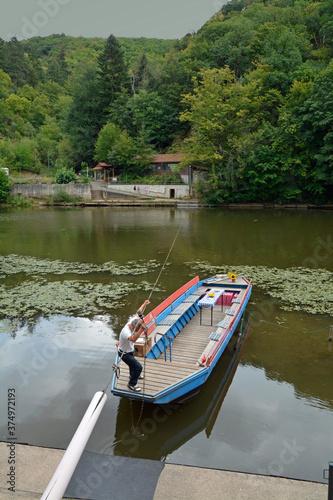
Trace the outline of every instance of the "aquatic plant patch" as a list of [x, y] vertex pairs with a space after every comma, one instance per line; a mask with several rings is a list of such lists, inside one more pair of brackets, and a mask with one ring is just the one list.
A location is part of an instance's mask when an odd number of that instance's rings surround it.
[[19, 319], [30, 320], [41, 314], [46, 317], [56, 314], [89, 316], [102, 313], [125, 305], [125, 299], [128, 294], [135, 291], [150, 291], [153, 285], [144, 280], [140, 283], [116, 282], [109, 285], [84, 281], [74, 281], [70, 280], [51, 282], [43, 278], [35, 278], [27, 280], [14, 287], [9, 287], [0, 284], [0, 318]]
[[333, 315], [333, 273], [324, 269], [311, 269], [299, 267], [285, 269], [271, 268], [260, 266], [214, 266], [206, 262], [200, 261], [186, 262], [191, 269], [205, 275], [226, 274], [231, 271], [236, 274], [242, 274], [253, 281], [253, 285], [262, 290], [272, 297], [279, 299], [281, 308], [285, 310], [294, 311], [304, 311], [313, 314], [328, 314]]
[[31, 275], [51, 275], [76, 274], [80, 275], [96, 273], [108, 273], [115, 276], [124, 275], [139, 275], [147, 273], [161, 266], [159, 262], [155, 260], [143, 261], [128, 261], [126, 265], [121, 265], [111, 261], [98, 265], [90, 263], [71, 262], [59, 260], [41, 259], [33, 257], [12, 254], [7, 256], [0, 256], [0, 277], [2, 278], [8, 275], [22, 274]]

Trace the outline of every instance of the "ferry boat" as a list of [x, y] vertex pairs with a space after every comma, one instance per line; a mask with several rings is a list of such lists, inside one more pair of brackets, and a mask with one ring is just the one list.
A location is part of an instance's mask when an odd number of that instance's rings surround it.
[[138, 381], [141, 392], [133, 392], [128, 388], [129, 372], [128, 367], [117, 354], [115, 371], [112, 381], [111, 392], [117, 396], [156, 404], [183, 403], [194, 397], [204, 385], [214, 369], [238, 326], [242, 327], [245, 309], [252, 291], [252, 283], [243, 276], [229, 273], [201, 280], [197, 276], [176, 291], [144, 317], [148, 327], [146, 334], [141, 336], [135, 344], [136, 355], [143, 366], [143, 379]]

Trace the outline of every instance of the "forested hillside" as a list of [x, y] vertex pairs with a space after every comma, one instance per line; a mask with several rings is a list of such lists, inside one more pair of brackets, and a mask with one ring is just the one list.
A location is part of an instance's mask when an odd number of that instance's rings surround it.
[[187, 162], [205, 169], [207, 179], [199, 188], [204, 198], [214, 205], [228, 201], [310, 202], [321, 203], [333, 200], [333, 0], [315, 2], [311, 0], [233, 0], [226, 5], [196, 33], [187, 35], [180, 40], [117, 39], [111, 35], [107, 40], [76, 38], [59, 35], [43, 38], [38, 37], [22, 42], [15, 40], [0, 43], [0, 166], [38, 171], [48, 165], [52, 169], [74, 166], [79, 170], [82, 162], [108, 161], [134, 175], [145, 172], [147, 156], [153, 152], [186, 152]]

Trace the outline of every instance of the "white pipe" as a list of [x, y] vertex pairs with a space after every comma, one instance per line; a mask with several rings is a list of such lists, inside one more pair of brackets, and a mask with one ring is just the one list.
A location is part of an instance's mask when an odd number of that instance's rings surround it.
[[100, 391], [95, 394], [74, 435], [69, 445], [53, 476], [44, 492], [44, 493], [40, 500], [61, 500], [63, 496], [82, 454], [106, 401], [107, 395]]

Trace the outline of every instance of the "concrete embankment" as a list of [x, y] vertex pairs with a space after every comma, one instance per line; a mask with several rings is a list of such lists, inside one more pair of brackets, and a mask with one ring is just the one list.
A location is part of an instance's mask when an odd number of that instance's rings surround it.
[[[98, 500], [102, 499], [118, 500], [137, 499], [148, 500], [199, 500], [208, 498], [214, 500], [327, 500], [328, 486], [325, 484], [281, 478], [170, 464], [157, 461], [120, 457], [84, 452], [66, 491], [65, 498], [79, 498], [87, 500]], [[16, 462], [11, 470], [8, 461], [11, 451], [8, 443], [0, 443], [0, 500], [19, 499], [33, 500], [41, 497], [65, 451], [17, 444], [13, 445], [12, 456]]]
[[24, 198], [37, 199], [46, 199], [55, 196], [60, 193], [63, 192], [70, 196], [80, 198], [84, 200], [91, 200], [91, 190], [89, 184], [77, 184], [71, 183], [69, 184], [13, 184], [11, 191], [11, 197], [14, 198], [20, 197]]

